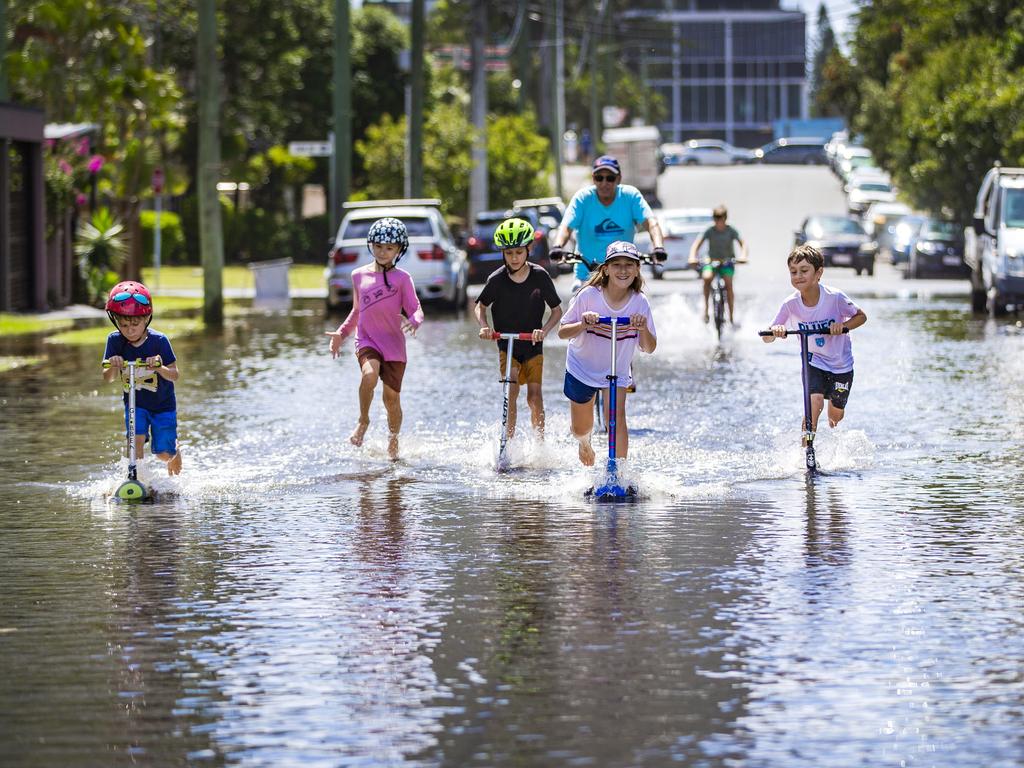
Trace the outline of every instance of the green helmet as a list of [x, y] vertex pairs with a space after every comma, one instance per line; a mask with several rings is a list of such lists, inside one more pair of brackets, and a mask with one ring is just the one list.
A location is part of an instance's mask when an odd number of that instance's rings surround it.
[[520, 218], [512, 218], [502, 221], [494, 231], [494, 243], [497, 248], [502, 249], [522, 247], [530, 245], [534, 237], [534, 227], [527, 221]]

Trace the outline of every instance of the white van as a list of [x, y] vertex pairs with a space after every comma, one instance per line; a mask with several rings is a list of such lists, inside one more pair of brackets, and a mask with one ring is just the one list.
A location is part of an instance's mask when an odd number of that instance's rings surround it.
[[620, 165], [622, 183], [636, 187], [653, 207], [657, 202], [657, 182], [659, 174], [665, 169], [661, 159], [661, 134], [656, 126], [633, 126], [624, 128], [606, 129], [601, 136], [605, 147], [605, 154], [615, 157]]

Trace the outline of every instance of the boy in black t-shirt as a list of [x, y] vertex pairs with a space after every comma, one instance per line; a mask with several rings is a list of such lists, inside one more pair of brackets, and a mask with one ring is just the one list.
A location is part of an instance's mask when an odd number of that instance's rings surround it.
[[[529, 249], [534, 241], [534, 228], [524, 219], [513, 218], [503, 221], [495, 230], [494, 243], [502, 252], [504, 265], [490, 275], [475, 304], [474, 313], [481, 327], [479, 334], [481, 338], [490, 339], [493, 331], [500, 333], [532, 333], [533, 342], [516, 342], [513, 348], [512, 380], [509, 393], [508, 436], [513, 436], [516, 423], [516, 404], [520, 386], [525, 383], [533, 428], [542, 439], [544, 428], [544, 410], [542, 394], [543, 348], [541, 343], [549, 331], [557, 326], [562, 315], [560, 300], [550, 276], [544, 269], [528, 262]], [[498, 340], [500, 372], [504, 375], [507, 359], [507, 340]], [[551, 309], [548, 321], [542, 325], [546, 306]], [[491, 309], [493, 328], [488, 325], [487, 308]]]

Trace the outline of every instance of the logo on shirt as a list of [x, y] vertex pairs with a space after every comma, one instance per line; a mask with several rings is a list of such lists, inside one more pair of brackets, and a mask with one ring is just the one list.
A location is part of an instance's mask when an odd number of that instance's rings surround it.
[[624, 234], [625, 230], [622, 226], [610, 218], [607, 218], [595, 226], [594, 231], [595, 235], [613, 235], [618, 236]]
[[[802, 322], [798, 322], [799, 329], [804, 330], [809, 330], [828, 334], [829, 329], [834, 320], [830, 319], [815, 321], [806, 323]], [[814, 341], [815, 345], [820, 348], [825, 346], [826, 340], [826, 336], [815, 336]]]
[[[159, 383], [158, 378], [158, 374], [154, 371], [143, 372], [141, 369], [136, 371], [135, 383], [136, 391], [142, 391], [157, 392]], [[130, 390], [127, 368], [122, 371], [122, 387], [125, 394]]]
[[396, 286], [392, 285], [386, 286], [380, 285], [370, 287], [362, 292], [361, 299], [361, 306], [365, 308], [371, 306], [396, 294], [398, 290]]

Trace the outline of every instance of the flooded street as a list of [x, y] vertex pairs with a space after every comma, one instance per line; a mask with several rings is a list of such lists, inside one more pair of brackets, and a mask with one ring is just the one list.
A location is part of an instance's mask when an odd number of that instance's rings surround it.
[[807, 481], [799, 441], [801, 390], [797, 340], [766, 345], [757, 337], [790, 289], [774, 243], [784, 241], [788, 219], [753, 239], [751, 272], [737, 275], [738, 327], [719, 344], [700, 318], [697, 280], [689, 273], [647, 283], [659, 334], [658, 350], [633, 362], [639, 390], [629, 397], [630, 451], [627, 473], [642, 491], [635, 504], [598, 506], [582, 496], [598, 476], [578, 464], [561, 387], [566, 342], [545, 342], [546, 443], [535, 442], [527, 428], [511, 443], [517, 471], [494, 474], [502, 401], [494, 345], [477, 339], [473, 318], [432, 310], [409, 349], [400, 462], [387, 461], [384, 412], [377, 396], [366, 446], [356, 450], [346, 439], [355, 422], [358, 370], [350, 346], [333, 362], [323, 332], [338, 325], [315, 300], [230, 318], [223, 334], [172, 339], [183, 374], [177, 389], [185, 470], [172, 480], [148, 456], [143, 468], [161, 497], [154, 505], [116, 506], [104, 499], [123, 478], [120, 396], [99, 378], [99, 349], [44, 349], [51, 362], [0, 375], [0, 766], [209, 765], [979, 766], [1011, 768], [1024, 762], [1024, 328], [970, 315], [967, 299], [902, 293], [891, 275], [859, 278], [825, 271], [863, 307], [870, 321], [852, 334], [857, 376], [843, 425], [819, 431], [821, 477]]

